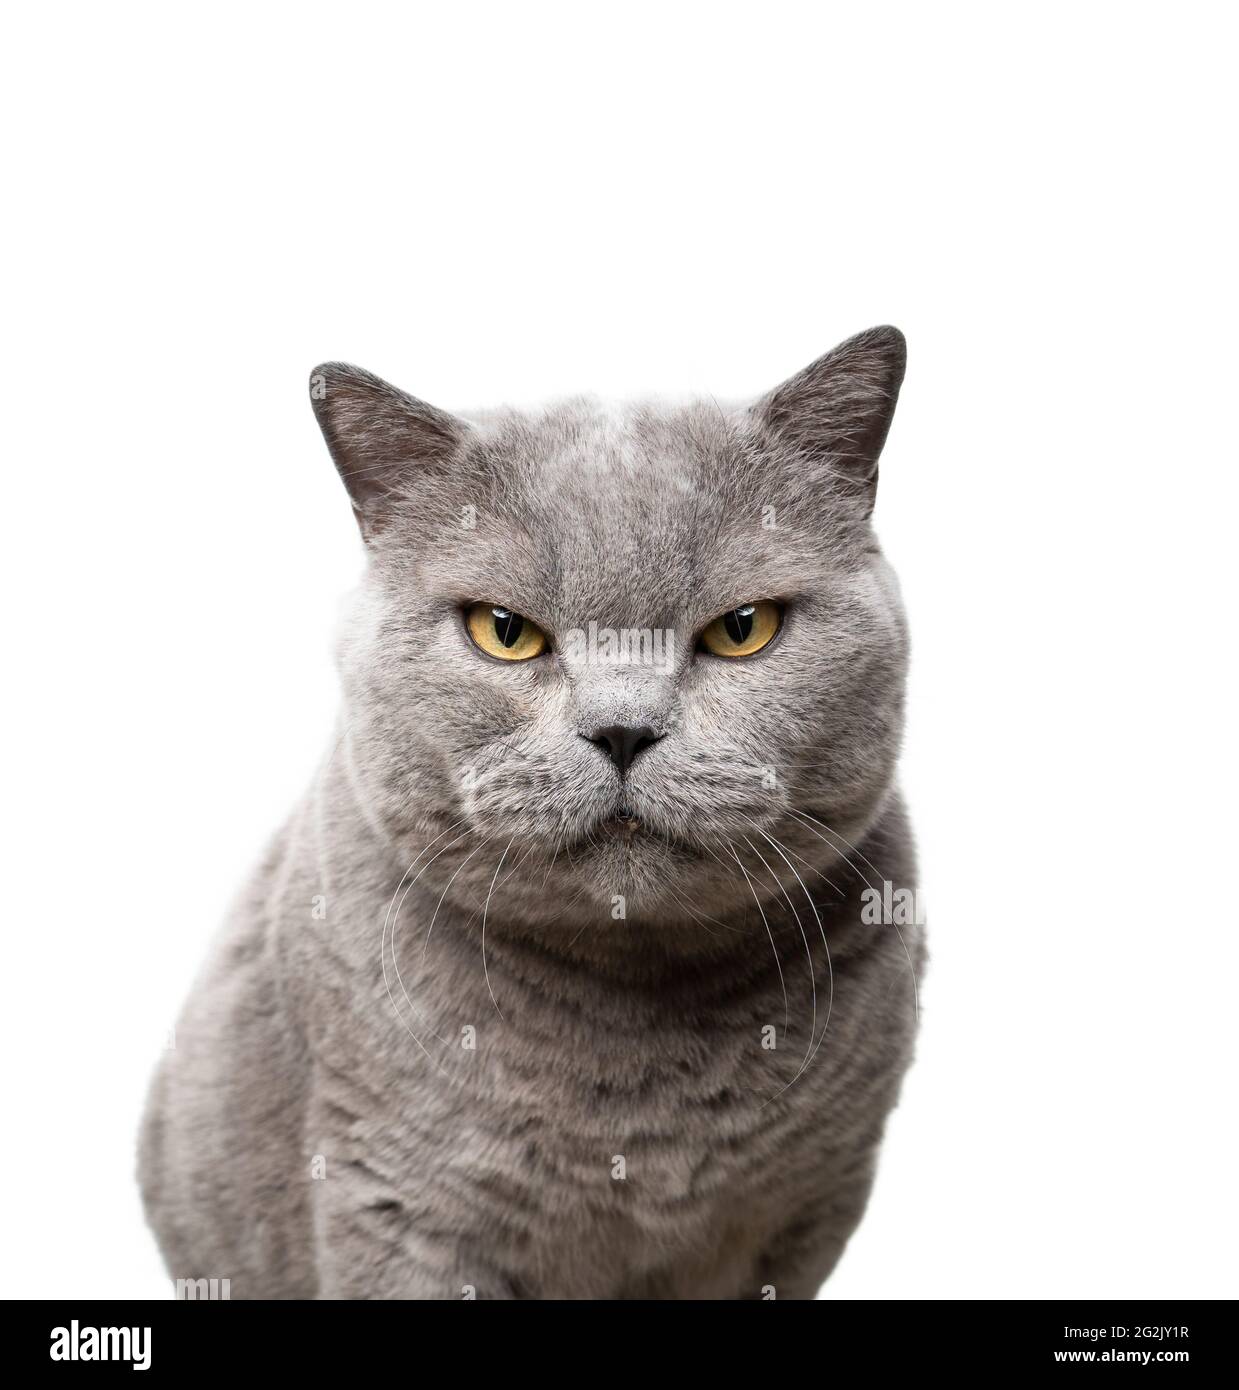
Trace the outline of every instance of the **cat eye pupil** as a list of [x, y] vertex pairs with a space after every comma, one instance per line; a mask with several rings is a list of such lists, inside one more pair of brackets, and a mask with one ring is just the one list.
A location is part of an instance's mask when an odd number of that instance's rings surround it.
[[727, 658], [745, 658], [760, 652], [771, 643], [781, 628], [782, 607], [771, 599], [758, 602], [741, 604], [721, 614], [705, 627], [699, 638], [700, 649], [713, 656]]
[[548, 638], [538, 625], [512, 610], [484, 601], [469, 605], [463, 614], [467, 633], [475, 645], [484, 653], [496, 659], [508, 662], [525, 662], [542, 655], [548, 648]]
[[519, 615], [503, 608], [494, 608], [492, 612], [496, 634], [505, 648], [511, 648], [519, 640], [524, 624], [524, 619]]
[[746, 641], [752, 631], [755, 612], [755, 605], [746, 605], [730, 611], [724, 616], [724, 625], [728, 634], [736, 645], [741, 645]]

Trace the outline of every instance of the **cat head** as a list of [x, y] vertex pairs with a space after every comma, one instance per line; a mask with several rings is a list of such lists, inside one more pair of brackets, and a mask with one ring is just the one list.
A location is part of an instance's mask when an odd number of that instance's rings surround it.
[[890, 789], [901, 733], [907, 638], [896, 583], [870, 527], [880, 458], [904, 371], [903, 335], [887, 326], [855, 336], [753, 404], [722, 406], [713, 400], [608, 407], [580, 398], [539, 411], [449, 415], [348, 364], [323, 364], [310, 379], [313, 407], [362, 529], [369, 562], [340, 641], [345, 728], [354, 787], [371, 822], [409, 858], [433, 845], [427, 880], [468, 904], [498, 880], [507, 886], [492, 914], [533, 922], [555, 916], [670, 922], [730, 910], [737, 894], [767, 895], [783, 849], [821, 866], [823, 822], [850, 839], [863, 832]]

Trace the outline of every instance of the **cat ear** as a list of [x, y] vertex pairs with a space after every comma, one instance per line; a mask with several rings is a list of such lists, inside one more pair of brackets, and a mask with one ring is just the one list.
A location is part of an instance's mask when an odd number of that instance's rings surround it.
[[906, 346], [903, 334], [891, 325], [871, 328], [845, 341], [770, 393], [753, 408], [764, 429], [829, 470], [831, 475], [853, 483], [868, 512], [872, 511], [878, 476], [878, 460], [890, 426], [905, 369]]
[[332, 457], [348, 491], [363, 534], [367, 540], [380, 529], [392, 499], [407, 494], [409, 481], [416, 473], [446, 462], [456, 451], [470, 426], [453, 416], [411, 396], [369, 372], [346, 363], [332, 362], [315, 367], [310, 379], [311, 403]]

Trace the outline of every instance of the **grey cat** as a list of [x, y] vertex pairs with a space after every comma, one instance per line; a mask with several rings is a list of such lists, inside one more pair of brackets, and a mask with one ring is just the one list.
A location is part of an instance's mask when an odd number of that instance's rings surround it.
[[878, 465], [905, 366], [903, 335], [887, 326], [854, 337], [754, 404], [603, 405], [580, 398], [537, 413], [446, 414], [349, 365], [320, 366], [310, 381], [314, 409], [359, 519], [369, 563], [338, 643], [344, 707], [334, 746], [245, 889], [193, 992], [153, 1085], [140, 1143], [140, 1179], [149, 1218], [174, 1279], [230, 1279], [233, 1298], [812, 1298], [837, 1261], [868, 1200], [881, 1135], [911, 1055], [923, 937], [917, 911], [898, 911], [915, 886], [912, 844], [894, 779], [903, 718], [907, 634], [896, 582], [870, 527]]

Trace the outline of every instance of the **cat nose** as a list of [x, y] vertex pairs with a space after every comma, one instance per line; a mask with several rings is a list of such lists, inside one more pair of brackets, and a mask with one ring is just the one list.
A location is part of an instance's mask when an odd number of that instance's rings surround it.
[[647, 725], [616, 725], [596, 729], [592, 734], [583, 736], [607, 753], [623, 776], [640, 752], [663, 737]]

